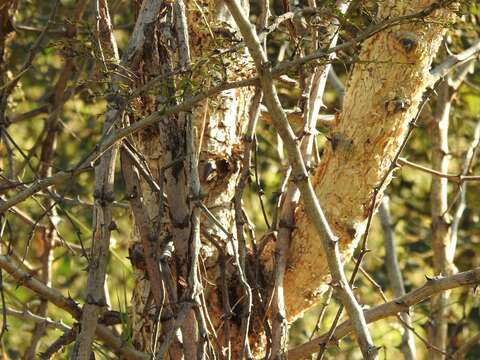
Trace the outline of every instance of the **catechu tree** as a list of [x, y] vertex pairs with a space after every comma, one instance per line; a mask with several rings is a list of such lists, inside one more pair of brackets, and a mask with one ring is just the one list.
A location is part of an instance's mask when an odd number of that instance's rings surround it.
[[400, 353], [404, 358], [460, 359], [478, 356], [478, 306], [470, 288], [480, 284], [480, 269], [475, 257], [479, 239], [478, 192], [468, 190], [478, 185], [476, 157], [480, 141], [480, 74], [478, 70], [480, 8], [475, 2], [417, 0], [288, 2], [115, 0], [34, 2], [4, 1], [0, 6], [0, 121], [2, 161], [0, 212], [1, 216], [0, 295], [3, 323], [0, 337], [5, 358], [245, 359], [302, 359], [310, 356], [377, 359]]

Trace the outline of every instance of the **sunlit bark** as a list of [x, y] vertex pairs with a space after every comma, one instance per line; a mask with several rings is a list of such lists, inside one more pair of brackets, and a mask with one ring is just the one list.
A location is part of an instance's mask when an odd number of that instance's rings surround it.
[[[387, 29], [371, 37], [362, 44], [358, 62], [354, 67], [347, 86], [342, 113], [329, 135], [329, 141], [321, 162], [312, 179], [320, 202], [335, 233], [340, 239], [344, 259], [348, 259], [364, 233], [367, 219], [371, 210], [373, 192], [390, 168], [394, 157], [400, 148], [410, 123], [416, 114], [423, 94], [430, 82], [429, 70], [451, 16], [449, 11], [437, 10], [424, 21], [410, 22]], [[285, 277], [286, 299], [289, 319], [294, 319], [317, 302], [328, 281], [328, 270], [324, 252], [304, 211], [301, 207], [296, 214], [297, 229], [293, 232], [292, 242], [289, 252], [289, 266]], [[386, 1], [379, 4], [379, 18], [383, 19], [417, 12], [431, 5], [434, 1]], [[390, 180], [390, 176], [383, 185], [379, 196]]]

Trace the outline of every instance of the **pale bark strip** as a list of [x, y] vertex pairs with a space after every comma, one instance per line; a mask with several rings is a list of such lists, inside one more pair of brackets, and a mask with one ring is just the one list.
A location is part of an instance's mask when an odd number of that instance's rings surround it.
[[[127, 196], [130, 203], [135, 225], [143, 248], [146, 270], [150, 286], [150, 290], [153, 296], [155, 305], [159, 313], [158, 318], [165, 317], [170, 320], [163, 321], [162, 326], [166, 331], [170, 331], [174, 324], [172, 308], [166, 290], [167, 286], [164, 283], [159, 264], [159, 247], [156, 230], [143, 203], [144, 197], [142, 190], [139, 172], [140, 165], [134, 161], [135, 155], [125, 145], [120, 150], [122, 172], [126, 187]], [[174, 345], [170, 350], [170, 352], [174, 358], [181, 358], [181, 351], [176, 341]], [[161, 192], [157, 190], [158, 196], [162, 196]]]
[[[468, 65], [467, 63], [480, 52], [480, 40], [477, 40], [472, 46], [458, 54], [449, 55], [442, 63], [438, 65], [433, 69], [431, 73], [431, 77], [430, 81], [431, 85], [443, 78], [455, 68], [464, 65]], [[461, 71], [465, 70], [464, 66]]]
[[[453, 262], [458, 239], [458, 233], [461, 219], [466, 208], [466, 203], [467, 183], [461, 183], [458, 191], [460, 192], [458, 202], [454, 212], [451, 224], [451, 237], [448, 250], [447, 261]], [[462, 175], [465, 176], [471, 172], [474, 158], [480, 146], [480, 120], [475, 126], [473, 138], [467, 151], [464, 158]]]
[[[336, 124], [331, 131], [324, 156], [312, 180], [316, 193], [326, 212], [326, 216], [332, 226], [333, 231], [340, 239], [340, 244], [343, 261], [349, 258], [365, 230], [371, 209], [372, 197], [379, 190], [378, 202], [384, 187], [388, 185], [391, 174], [381, 189], [377, 189], [390, 169], [407, 133], [410, 122], [416, 115], [423, 93], [430, 82], [429, 68], [443, 37], [445, 22], [453, 17], [450, 11], [441, 9], [435, 11], [423, 21], [401, 24], [378, 32], [363, 43], [359, 56], [359, 62], [355, 65], [350, 78], [344, 100], [344, 108]], [[289, 319], [293, 320], [318, 301], [330, 272], [327, 264], [331, 257], [323, 249], [318, 238], [313, 236], [314, 228], [307, 216], [306, 211], [303, 207], [296, 211], [297, 228], [292, 235], [288, 270], [285, 277], [286, 297]], [[433, 1], [408, 1], [379, 2], [379, 19], [395, 16], [408, 16], [432, 5]]]
[[[451, 230], [451, 219], [448, 203], [448, 178], [433, 176], [432, 181], [430, 198], [432, 222], [431, 227], [432, 235], [433, 262], [435, 274], [450, 275], [456, 272], [456, 268], [453, 262], [455, 251], [455, 246], [451, 246], [452, 237]], [[470, 60], [459, 67], [457, 73], [449, 76], [442, 82], [439, 88], [435, 112], [432, 120], [429, 125], [432, 139], [432, 170], [443, 174], [448, 172], [449, 164], [449, 151], [448, 140], [450, 111], [455, 93], [469, 71], [472, 64]], [[449, 311], [448, 306], [449, 292], [445, 292], [431, 299], [431, 326], [429, 330], [429, 340], [436, 347], [446, 352], [448, 345], [448, 317]], [[445, 356], [433, 350], [429, 352], [433, 360], [441, 360]]]
[[[405, 290], [403, 280], [399, 266], [395, 246], [395, 236], [390, 214], [389, 200], [388, 196], [384, 196], [384, 197], [379, 208], [379, 215], [383, 231], [385, 252], [385, 262], [387, 270], [387, 273], [394, 297], [397, 298], [405, 295]], [[416, 351], [413, 335], [407, 326], [411, 326], [411, 322], [409, 314], [407, 312], [403, 312], [399, 315], [406, 325], [403, 330], [401, 348], [405, 360], [414, 360]]]
[[[431, 228], [432, 232], [433, 268], [436, 275], [450, 275], [455, 272], [453, 263], [447, 262], [447, 251], [450, 239], [450, 231], [447, 195], [448, 197], [447, 179], [434, 176], [432, 180], [430, 199], [432, 221]], [[432, 169], [444, 173], [448, 172], [449, 160], [448, 133], [449, 123], [449, 117], [451, 106], [451, 98], [449, 86], [446, 81], [443, 81], [439, 88], [439, 93], [432, 123], [430, 128], [432, 141]], [[429, 340], [435, 347], [447, 352], [448, 306], [449, 292], [443, 292], [431, 300], [431, 310], [429, 334]], [[431, 350], [428, 355], [434, 360], [440, 360], [445, 357], [436, 351]]]
[[[480, 282], [480, 268], [474, 269], [449, 276], [430, 279], [423, 286], [408, 293], [385, 304], [379, 305], [364, 311], [366, 322], [371, 323], [395, 315], [402, 312], [408, 312], [409, 308], [435, 295], [445, 291], [464, 286], [477, 286]], [[327, 341], [329, 334], [327, 333], [317, 338], [289, 351], [287, 354], [289, 360], [297, 360], [304, 359], [310, 355], [318, 351], [318, 348]], [[354, 332], [351, 321], [345, 321], [337, 327], [330, 345], [334, 345], [342, 338]]]
[[377, 356], [377, 349], [373, 344], [361, 309], [354, 296], [345, 276], [341, 262], [337, 238], [333, 235], [315, 194], [303, 161], [301, 153], [296, 143], [295, 136], [281, 105], [273, 81], [270, 65], [250, 22], [236, 0], [227, 0], [226, 3], [242, 34], [258, 71], [267, 107], [272, 117], [273, 122], [287, 149], [290, 163], [292, 167], [292, 176], [298, 187], [305, 201], [305, 207], [308, 212], [309, 219], [314, 225], [316, 233], [320, 236], [321, 243], [328, 255], [328, 264], [336, 287], [338, 287], [340, 296], [355, 327], [358, 342], [365, 358], [374, 360]]
[[[294, 213], [300, 197], [300, 192], [294, 183], [290, 183], [287, 190], [283, 204], [276, 244], [275, 253], [274, 282], [274, 297], [272, 305], [272, 358], [281, 358], [287, 349], [288, 333], [287, 311], [284, 298], [284, 276], [288, 259], [288, 252], [291, 234], [294, 227]], [[320, 109], [323, 105], [323, 96], [328, 75], [331, 65], [327, 64], [315, 67], [311, 82], [311, 86], [304, 115], [303, 133], [300, 148], [304, 163], [309, 167], [312, 155], [313, 145], [315, 140], [317, 120]], [[323, 33], [318, 45], [322, 48], [335, 47], [338, 39], [339, 24], [333, 17], [322, 20], [331, 25], [322, 27]], [[340, 13], [344, 14], [348, 8], [349, 1], [338, 1], [337, 6]], [[336, 56], [332, 52], [328, 59], [332, 59]]]
[[[188, 184], [185, 184], [188, 191], [188, 196], [193, 206], [190, 211], [190, 226], [191, 238], [188, 243], [190, 262], [188, 270], [188, 286], [185, 290], [180, 301], [182, 304], [177, 312], [174, 324], [166, 333], [161, 342], [158, 352], [155, 354], [156, 358], [163, 359], [168, 350], [177, 330], [182, 328], [182, 335], [184, 338], [184, 345], [190, 349], [184, 349], [185, 357], [192, 358], [203, 359], [206, 350], [207, 336], [207, 328], [204, 317], [199, 311], [208, 311], [202, 308], [202, 304], [200, 300], [200, 295], [203, 290], [199, 277], [199, 256], [201, 244], [200, 237], [200, 210], [196, 204], [200, 197], [201, 188], [198, 172], [198, 155], [196, 139], [198, 138], [196, 133], [197, 129], [193, 127], [191, 114], [183, 113], [184, 123], [187, 160], [186, 165]], [[192, 346], [191, 341], [199, 336], [196, 333], [197, 326], [182, 327], [188, 320], [189, 314], [191, 320], [196, 321], [201, 335], [199, 343]], [[193, 307], [198, 307], [193, 316]], [[186, 343], [185, 335], [191, 338]], [[185, 58], [189, 59], [188, 50]], [[188, 40], [184, 44], [188, 47]]]
[[[115, 164], [118, 148], [114, 146], [103, 154], [95, 166], [95, 181], [93, 219], [93, 231], [91, 251], [88, 257], [88, 278], [86, 288], [85, 303], [83, 307], [80, 331], [71, 355], [71, 359], [80, 360], [88, 360], [92, 352], [92, 346], [99, 316], [108, 305], [105, 290], [105, 282], [107, 266], [109, 259], [110, 232], [116, 227], [112, 215], [112, 204], [114, 200], [114, 180]], [[97, 21], [97, 35], [101, 58], [107, 71], [112, 69], [104, 62], [108, 59], [111, 63], [117, 64], [120, 60], [115, 39], [112, 35], [112, 26], [108, 6], [105, 0], [99, 0], [95, 2]], [[108, 103], [102, 135], [108, 135], [113, 129], [119, 106], [115, 103]], [[113, 83], [111, 88], [112, 92], [118, 90], [116, 76], [111, 76]]]
[[[23, 270], [21, 265], [8, 256], [0, 255], [0, 267], [12, 276], [19, 286], [24, 286], [32, 291], [43, 299], [61, 309], [66, 311], [75, 319], [80, 319], [82, 314], [80, 309], [73, 299], [65, 297], [57, 290], [46, 285], [31, 275], [30, 271]], [[133, 360], [146, 360], [151, 359], [149, 355], [134, 349], [127, 344], [106, 326], [99, 324], [96, 329], [96, 336], [101, 340], [109, 347], [117, 353], [121, 355], [126, 359]]]

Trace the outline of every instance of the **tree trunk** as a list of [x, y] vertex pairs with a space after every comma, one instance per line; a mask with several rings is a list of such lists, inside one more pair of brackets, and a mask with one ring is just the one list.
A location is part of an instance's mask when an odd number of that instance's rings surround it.
[[[445, 31], [445, 22], [451, 19], [451, 11], [435, 10], [426, 21], [410, 22], [383, 30], [364, 42], [347, 87], [343, 110], [329, 137], [330, 142], [313, 178], [317, 195], [335, 233], [340, 239], [344, 260], [349, 258], [364, 232], [369, 215], [372, 211], [372, 197], [379, 186], [378, 200], [390, 179], [389, 171], [417, 112], [425, 89], [431, 84], [429, 69]], [[134, 196], [140, 196], [150, 222], [155, 225], [159, 250], [160, 272], [169, 296], [164, 314], [160, 314], [162, 329], [156, 329], [154, 325], [159, 315], [155, 310], [153, 295], [145, 270], [144, 248], [141, 244], [141, 230], [137, 221], [131, 248], [131, 258], [136, 270], [136, 283], [130, 312], [133, 325], [133, 342], [139, 350], [155, 352], [157, 331], [168, 331], [171, 315], [177, 312], [187, 276], [186, 265], [190, 261], [187, 250], [191, 232], [190, 212], [193, 206], [187, 192], [187, 177], [185, 171], [185, 131], [179, 116], [174, 116], [136, 135], [132, 142], [148, 166], [148, 174], [167, 194], [166, 210], [162, 209], [163, 197], [144, 176], [140, 178], [140, 189]], [[251, 89], [242, 88], [224, 92], [192, 109], [193, 123], [199, 135], [196, 141], [201, 146], [199, 172], [204, 196], [201, 201], [222, 225], [223, 230], [212, 222], [210, 217], [202, 216], [202, 276], [209, 279], [203, 282], [205, 298], [209, 314], [205, 314], [209, 331], [216, 330], [221, 346], [227, 347], [232, 339], [232, 353], [239, 352], [240, 318], [221, 318], [229, 304], [233, 304], [242, 297], [231, 259], [231, 234], [235, 235], [234, 216], [232, 201], [239, 172], [243, 145], [241, 138], [252, 93]], [[225, 77], [232, 81], [250, 75], [252, 67], [244, 52], [214, 56], [230, 45], [236, 36], [226, 9], [213, 2], [188, 3], [187, 8], [192, 64], [201, 64], [192, 73], [193, 87], [208, 87]], [[297, 229], [293, 232], [284, 284], [287, 315], [290, 321], [298, 317], [317, 302], [328, 281], [327, 262], [320, 242], [302, 207], [296, 213]], [[174, 84], [186, 78], [172, 75], [179, 60], [171, 49], [178, 49], [178, 28], [173, 15], [176, 3], [153, 24], [137, 69], [133, 69], [144, 84], [156, 74], [151, 73], [154, 68], [169, 81], [157, 89], [159, 96], [143, 96], [136, 105], [145, 115], [173, 102]], [[433, 1], [387, 1], [380, 4], [379, 19], [415, 13], [431, 5]], [[190, 311], [183, 330], [183, 346], [191, 347], [199, 338], [199, 312]], [[273, 269], [273, 247], [271, 243], [265, 251], [263, 261], [268, 271]], [[254, 352], [263, 348], [258, 335], [252, 343]], [[175, 248], [174, 259], [170, 258], [170, 245]], [[221, 287], [225, 271], [228, 285]], [[178, 338], [173, 342], [179, 345], [182, 339]], [[172, 48], [164, 48], [165, 44], [171, 44]]]
[[[429, 72], [430, 66], [445, 33], [447, 21], [452, 19], [449, 10], [437, 10], [424, 22], [409, 22], [386, 29], [374, 35], [364, 42], [347, 85], [343, 110], [329, 136], [329, 142], [320, 165], [316, 170], [312, 180], [318, 197], [335, 234], [339, 237], [344, 259], [349, 259], [364, 233], [369, 215], [372, 211], [372, 199], [375, 189], [381, 185], [374, 208], [378, 205], [384, 189], [389, 184], [391, 173], [382, 184], [383, 179], [391, 169], [393, 162], [418, 111], [422, 96], [428, 86], [432, 86]], [[302, 207], [295, 212], [297, 229], [293, 232], [289, 255], [289, 265], [285, 277], [285, 288], [288, 317], [292, 320], [298, 317], [306, 310], [317, 303], [328, 282], [327, 262], [320, 241], [314, 236], [315, 232]], [[379, 19], [412, 14], [428, 7], [433, 1], [386, 1], [379, 4]]]
[[[168, 328], [163, 322], [168, 322], [179, 309], [187, 277], [187, 265], [191, 259], [188, 253], [191, 230], [190, 212], [193, 206], [189, 198], [185, 165], [187, 155], [185, 126], [180, 115], [162, 120], [158, 126], [151, 127], [134, 136], [133, 143], [146, 162], [151, 179], [165, 189], [167, 199], [162, 209], [162, 197], [143, 176], [140, 180], [140, 188], [138, 193], [149, 220], [158, 231], [157, 236], [161, 276], [167, 290], [164, 313], [160, 315], [161, 330], [155, 327], [158, 317], [153, 299], [153, 291], [143, 265], [145, 248], [141, 244], [141, 231], [138, 220], [138, 209], [133, 208], [136, 226], [130, 252], [131, 260], [136, 269], [135, 286], [130, 313], [133, 324], [133, 341], [137, 349], [150, 352], [155, 351], [156, 331], [163, 332]], [[208, 303], [209, 314], [209, 332], [216, 330], [225, 322], [221, 318], [223, 312], [222, 294], [216, 291], [221, 287], [221, 271], [218, 260], [219, 253], [213, 244], [219, 245], [225, 251], [225, 255], [231, 254], [231, 239], [224, 230], [231, 234], [235, 233], [233, 198], [240, 168], [243, 147], [242, 132], [248, 118], [249, 105], [253, 92], [250, 88], [241, 88], [226, 91], [197, 105], [191, 110], [193, 123], [197, 135], [196, 144], [200, 151], [199, 172], [202, 190], [201, 202], [223, 226], [224, 231], [202, 214], [202, 278], [207, 277], [208, 281], [203, 283], [205, 298], [199, 300]], [[177, 38], [179, 34], [178, 19], [175, 14], [170, 18], [159, 18], [157, 23], [153, 24], [142, 54], [136, 54], [141, 60], [136, 71], [141, 80], [139, 86], [145, 84], [160, 71], [166, 80], [156, 89], [159, 95], [142, 97], [137, 104], [144, 114], [160, 109], [166, 105], [172, 105], [175, 83], [190, 80], [194, 90], [211, 87], [223, 80], [231, 81], [250, 76], [252, 71], [244, 51], [219, 55], [222, 49], [228, 49], [235, 37], [228, 13], [212, 1], [203, 3], [187, 2], [186, 6], [190, 49], [194, 69], [179, 69], [190, 71], [178, 76], [172, 76], [180, 61], [171, 49], [177, 50], [180, 45]], [[190, 310], [182, 329], [184, 346], [188, 349], [194, 347], [199, 335], [196, 323], [201, 320], [198, 312]], [[181, 1], [166, 7], [168, 12], [175, 12]], [[227, 272], [229, 277], [233, 276], [234, 269], [229, 259]], [[175, 248], [174, 258], [170, 257], [167, 252]], [[169, 30], [174, 36], [168, 38]], [[170, 43], [170, 48], [162, 47]], [[238, 299], [232, 299], [232, 305]]]

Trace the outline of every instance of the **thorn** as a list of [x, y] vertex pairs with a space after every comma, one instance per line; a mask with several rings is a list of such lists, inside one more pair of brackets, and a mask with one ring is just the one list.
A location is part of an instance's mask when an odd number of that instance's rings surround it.
[[341, 288], [341, 286], [338, 282], [334, 282], [332, 281], [329, 285], [333, 288]]
[[436, 280], [436, 279], [435, 275], [434, 277], [431, 277], [427, 275], [425, 275], [425, 276], [427, 283], [429, 283], [435, 280]]

